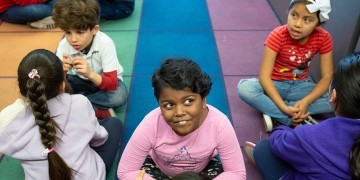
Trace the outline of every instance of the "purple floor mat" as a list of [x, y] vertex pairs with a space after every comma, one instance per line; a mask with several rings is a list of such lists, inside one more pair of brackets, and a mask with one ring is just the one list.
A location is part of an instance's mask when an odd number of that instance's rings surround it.
[[218, 31], [214, 32], [223, 72], [224, 75], [258, 75], [260, 68], [264, 46], [264, 43], [270, 31]]
[[232, 120], [240, 145], [243, 145], [245, 141], [249, 141], [256, 142], [260, 141], [260, 140], [268, 137], [268, 134], [265, 132], [262, 118], [261, 113], [245, 103], [238, 96], [237, 89], [237, 85], [240, 79], [245, 78], [250, 78], [245, 76], [225, 76], [225, 81], [226, 91], [228, 95], [229, 104], [232, 117]]
[[211, 19], [213, 28], [215, 31], [220, 30], [270, 30], [279, 25], [280, 24], [270, 6], [267, 1], [263, 0], [207, 0], [207, 3], [210, 14]]

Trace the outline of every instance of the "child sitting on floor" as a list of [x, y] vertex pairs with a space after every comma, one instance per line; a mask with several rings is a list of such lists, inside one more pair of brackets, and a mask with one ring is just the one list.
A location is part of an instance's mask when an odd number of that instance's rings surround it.
[[[202, 72], [200, 68], [194, 61], [182, 58], [178, 59], [166, 59], [161, 65], [160, 69], [156, 70], [152, 78], [152, 85], [154, 89], [154, 94], [158, 102], [159, 107], [150, 112], [142, 121], [138, 126], [132, 135], [122, 155], [118, 168], [118, 177], [122, 180], [134, 180], [141, 171], [141, 167], [147, 171], [143, 179], [167, 179], [180, 173], [187, 171], [191, 171], [209, 176], [216, 179], [235, 179], [237, 180], [246, 179], [246, 172], [242, 154], [235, 132], [229, 119], [224, 114], [214, 107], [206, 103], [206, 98], [210, 91], [212, 84], [210, 77], [206, 73]], [[221, 160], [215, 159], [218, 154]]]
[[280, 179], [284, 180], [303, 179], [322, 179], [326, 180], [343, 179], [360, 179], [359, 159], [360, 155], [359, 146], [360, 129], [360, 53], [354, 53], [342, 59], [339, 63], [333, 77], [332, 83], [329, 89], [330, 98], [329, 100], [336, 113], [336, 117], [330, 118], [316, 125], [303, 125], [292, 129], [286, 126], [282, 126], [275, 128], [268, 139], [259, 142], [256, 145], [250, 142], [245, 142], [245, 151], [250, 160], [255, 163], [264, 179]]
[[18, 81], [21, 97], [0, 112], [0, 152], [19, 160], [24, 170], [25, 179], [90, 179], [103, 180], [110, 169], [117, 153], [119, 142], [121, 138], [122, 122], [115, 118], [107, 118], [99, 123], [96, 118], [94, 111], [88, 99], [82, 95], [71, 95], [66, 92], [66, 81], [61, 60], [53, 53], [47, 50], [37, 49], [26, 55], [20, 63], [18, 69]]
[[[316, 124], [317, 122], [308, 115], [333, 112], [332, 108], [327, 100], [328, 96], [327, 92], [333, 71], [333, 45], [331, 36], [327, 31], [320, 27], [322, 23], [326, 22], [329, 18], [328, 14], [331, 9], [330, 4], [330, 0], [292, 0], [290, 3], [287, 24], [276, 28], [270, 34], [266, 41], [259, 78], [245, 79], [240, 80], [238, 87], [239, 96], [242, 100], [256, 109], [263, 113], [265, 129], [269, 133], [273, 128], [273, 122], [289, 126], [296, 126], [302, 123]], [[313, 58], [318, 52], [320, 55], [320, 62], [321, 78], [316, 84], [308, 79], [310, 66]]]
[[65, 33], [65, 38], [60, 41], [56, 53], [59, 58], [62, 59], [64, 65], [63, 70], [68, 73], [68, 80], [75, 94], [84, 94], [90, 101], [94, 108], [98, 119], [103, 119], [111, 116], [115, 117], [116, 115], [113, 109], [125, 104], [128, 96], [128, 91], [123, 81], [123, 69], [118, 60], [115, 45], [111, 38], [100, 31], [98, 25], [100, 9], [96, 0], [59, 0], [54, 8], [53, 17], [55, 22]]

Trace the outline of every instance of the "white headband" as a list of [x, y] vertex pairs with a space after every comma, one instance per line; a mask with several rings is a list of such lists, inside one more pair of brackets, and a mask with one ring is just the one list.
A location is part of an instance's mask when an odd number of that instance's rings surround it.
[[323, 22], [329, 20], [329, 14], [331, 10], [330, 0], [306, 0], [312, 3], [307, 5], [306, 6], [310, 13], [314, 13], [315, 12], [320, 11], [319, 18], [320, 16], [320, 22]]

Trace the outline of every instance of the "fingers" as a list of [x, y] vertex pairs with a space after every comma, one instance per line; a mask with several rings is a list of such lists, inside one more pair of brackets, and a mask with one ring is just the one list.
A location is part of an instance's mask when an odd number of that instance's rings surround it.
[[75, 54], [76, 55], [63, 54], [63, 60], [62, 58], [63, 64], [63, 68], [65, 72], [67, 72], [71, 70], [72, 68], [76, 71], [75, 72], [85, 76], [86, 77], [85, 75], [89, 74], [90, 71], [86, 60], [85, 60], [83, 56]]
[[62, 58], [63, 66], [63, 70], [66, 72], [68, 72], [72, 67], [73, 66], [71, 60], [68, 58], [70, 58], [68, 54], [63, 54], [63, 60]]
[[296, 116], [292, 117], [292, 121], [296, 123], [299, 123], [305, 120], [310, 114], [309, 112], [302, 114], [298, 113]]
[[145, 174], [145, 170], [143, 168], [137, 175], [136, 180], [143, 180], [143, 178]]

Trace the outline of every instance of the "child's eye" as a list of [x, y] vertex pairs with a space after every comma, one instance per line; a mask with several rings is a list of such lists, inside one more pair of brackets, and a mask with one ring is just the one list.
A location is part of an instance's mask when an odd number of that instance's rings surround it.
[[311, 21], [311, 19], [307, 18], [306, 17], [304, 21], [306, 22], [304, 23], [310, 23]]
[[167, 104], [164, 104], [164, 106], [166, 109], [170, 109], [173, 108], [173, 104], [169, 103], [165, 103]]
[[186, 99], [184, 103], [186, 105], [191, 105], [192, 104], [194, 100], [190, 99]]

